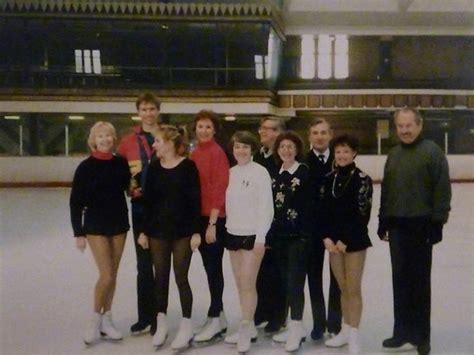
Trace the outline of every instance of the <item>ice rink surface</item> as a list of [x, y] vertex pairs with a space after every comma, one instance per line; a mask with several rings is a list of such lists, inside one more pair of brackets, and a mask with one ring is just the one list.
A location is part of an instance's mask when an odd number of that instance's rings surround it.
[[[113, 343], [104, 341], [87, 348], [82, 341], [83, 330], [92, 308], [92, 293], [97, 274], [95, 264], [88, 249], [83, 255], [75, 248], [70, 225], [68, 203], [69, 189], [0, 189], [0, 355], [38, 354], [171, 354], [170, 346], [180, 318], [180, 309], [176, 286], [173, 279], [170, 286], [169, 321], [171, 325], [171, 334], [164, 348], [156, 352], [151, 345], [151, 335], [132, 337], [127, 330], [136, 320], [135, 257], [130, 233], [128, 238], [118, 277], [118, 281], [113, 310], [115, 323], [125, 336], [123, 342]], [[473, 268], [474, 250], [474, 184], [453, 184], [452, 213], [444, 231], [444, 241], [434, 248], [432, 279], [432, 354], [474, 354], [474, 272]], [[369, 232], [374, 246], [368, 252], [363, 282], [364, 311], [360, 328], [363, 354], [382, 354], [381, 341], [391, 335], [393, 321], [390, 258], [387, 244], [379, 240], [375, 234], [380, 191], [380, 185], [376, 185]], [[200, 255], [196, 253], [193, 257], [190, 273], [190, 281], [194, 296], [193, 321], [195, 325], [204, 322], [209, 301], [206, 279]], [[225, 282], [224, 307], [232, 332], [239, 325], [239, 304], [227, 252], [224, 257]], [[312, 342], [309, 337], [312, 324], [307, 291], [304, 322], [309, 335], [299, 354], [337, 354], [346, 352], [347, 348], [331, 350], [324, 347], [323, 342]], [[261, 333], [257, 343], [251, 349], [250, 354], [285, 354], [284, 347], [273, 343]], [[185, 354], [237, 354], [236, 349], [222, 342], [208, 347], [190, 349]]]

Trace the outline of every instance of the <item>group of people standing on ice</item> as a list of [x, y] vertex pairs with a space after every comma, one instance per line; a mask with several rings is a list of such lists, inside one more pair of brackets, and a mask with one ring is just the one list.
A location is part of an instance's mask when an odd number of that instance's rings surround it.
[[[229, 149], [234, 164], [231, 168], [224, 148], [215, 141], [221, 128], [217, 114], [203, 109], [195, 115], [192, 127], [198, 144], [189, 155], [187, 136], [181, 128], [159, 123], [160, 101], [152, 94], [146, 93], [137, 98], [136, 107], [142, 123], [121, 140], [114, 154], [117, 139], [114, 127], [108, 122], [98, 122], [91, 128], [88, 144], [93, 153], [76, 168], [70, 199], [71, 219], [77, 247], [83, 251], [88, 243], [100, 273], [94, 290], [94, 307], [84, 338], [86, 344], [94, 343], [103, 336], [117, 341], [124, 336], [113, 324], [111, 310], [118, 269], [129, 225], [125, 192], [131, 199], [131, 216], [137, 262], [137, 295], [138, 321], [129, 328], [133, 335], [148, 331], [153, 335], [152, 345], [160, 349], [169, 335], [167, 317], [170, 270], [172, 263], [183, 316], [170, 348], [177, 350], [187, 348], [192, 342], [206, 344], [225, 334], [225, 343], [236, 344], [238, 352], [247, 352], [258, 335], [257, 326], [265, 324], [263, 331], [277, 342], [284, 343], [288, 352], [297, 351], [307, 336], [303, 325], [304, 288], [307, 277], [310, 294], [313, 323], [312, 340], [324, 340], [327, 347], [341, 347], [347, 344], [350, 354], [360, 354], [359, 327], [362, 311], [361, 284], [367, 248], [371, 246], [367, 228], [372, 206], [372, 179], [353, 162], [359, 149], [357, 139], [349, 135], [334, 137], [329, 123], [324, 119], [316, 119], [309, 128], [310, 151], [304, 151], [303, 141], [295, 132], [285, 130], [285, 122], [275, 117], [265, 117], [258, 128], [259, 140], [249, 131], [237, 131], [230, 140]], [[430, 353], [430, 282], [432, 245], [441, 240], [443, 224], [447, 222], [451, 196], [447, 160], [439, 147], [421, 137], [422, 119], [416, 109], [404, 108], [395, 113], [395, 127], [401, 142], [389, 153], [384, 173], [378, 233], [381, 239], [389, 241], [391, 254], [395, 320], [393, 336], [382, 343], [385, 349], [395, 349], [415, 345], [420, 354]], [[195, 250], [200, 252], [208, 281], [210, 300], [206, 324], [194, 330], [191, 322], [193, 298], [188, 276], [192, 255]], [[241, 309], [241, 319], [236, 333], [228, 333], [223, 304], [224, 277], [221, 260], [228, 249]], [[326, 249], [329, 253], [331, 276], [327, 313], [322, 286], [324, 257]]]

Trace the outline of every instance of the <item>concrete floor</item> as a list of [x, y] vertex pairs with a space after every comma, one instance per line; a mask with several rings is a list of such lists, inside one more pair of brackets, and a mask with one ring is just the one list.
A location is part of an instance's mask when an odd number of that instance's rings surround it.
[[[0, 353], [5, 355], [36, 354], [155, 354], [149, 335], [133, 337], [128, 334], [129, 326], [136, 320], [135, 259], [131, 238], [127, 242], [121, 265], [113, 310], [116, 325], [126, 335], [121, 343], [101, 342], [87, 349], [82, 341], [83, 329], [92, 307], [92, 292], [96, 277], [96, 269], [89, 250], [84, 254], [76, 251], [69, 221], [68, 200], [70, 189], [0, 189]], [[444, 241], [434, 248], [432, 280], [432, 354], [474, 354], [474, 272], [473, 268], [474, 206], [474, 184], [454, 184], [451, 219], [445, 229]], [[388, 246], [375, 236], [380, 189], [378, 184], [375, 191], [370, 233], [374, 245], [368, 252], [363, 283], [364, 308], [361, 326], [362, 348], [364, 354], [382, 354], [381, 341], [392, 333], [392, 295]], [[191, 264], [190, 281], [194, 295], [193, 322], [197, 325], [205, 320], [209, 299], [201, 257], [195, 253]], [[224, 257], [225, 281], [224, 305], [231, 330], [237, 328], [239, 317], [238, 301], [227, 252]], [[180, 318], [180, 308], [175, 283], [171, 281], [169, 315], [172, 339]], [[250, 354], [285, 354], [284, 348], [261, 335], [256, 345], [252, 347]], [[236, 349], [222, 342], [205, 348], [191, 348], [186, 354], [237, 354]], [[332, 354], [345, 353], [347, 348], [332, 350], [325, 348], [322, 342], [307, 341], [299, 354]], [[308, 338], [312, 323], [309, 305], [307, 301], [304, 317]], [[169, 341], [159, 353], [170, 354]]]

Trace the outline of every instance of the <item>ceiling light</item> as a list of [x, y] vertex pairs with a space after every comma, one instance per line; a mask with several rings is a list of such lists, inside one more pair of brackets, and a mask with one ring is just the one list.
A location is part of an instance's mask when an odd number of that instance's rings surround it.
[[224, 118], [224, 120], [229, 122], [234, 121], [236, 121], [236, 116], [233, 114], [227, 114]]
[[134, 121], [141, 121], [141, 118], [138, 116], [133, 116], [130, 118]]
[[69, 118], [67, 119], [74, 120], [84, 120], [85, 118], [84, 116], [72, 115], [67, 117]]
[[11, 120], [19, 120], [20, 118], [20, 116], [14, 115], [6, 115], [5, 114], [4, 119]]

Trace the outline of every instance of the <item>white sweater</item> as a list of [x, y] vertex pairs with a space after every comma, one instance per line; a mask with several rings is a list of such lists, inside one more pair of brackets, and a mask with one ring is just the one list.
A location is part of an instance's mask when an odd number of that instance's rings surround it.
[[230, 169], [230, 173], [229, 184], [226, 191], [226, 227], [229, 233], [235, 235], [256, 235], [256, 242], [264, 243], [266, 235], [271, 225], [274, 213], [273, 206], [273, 199], [270, 175], [264, 167], [252, 161], [243, 166], [237, 165]]

